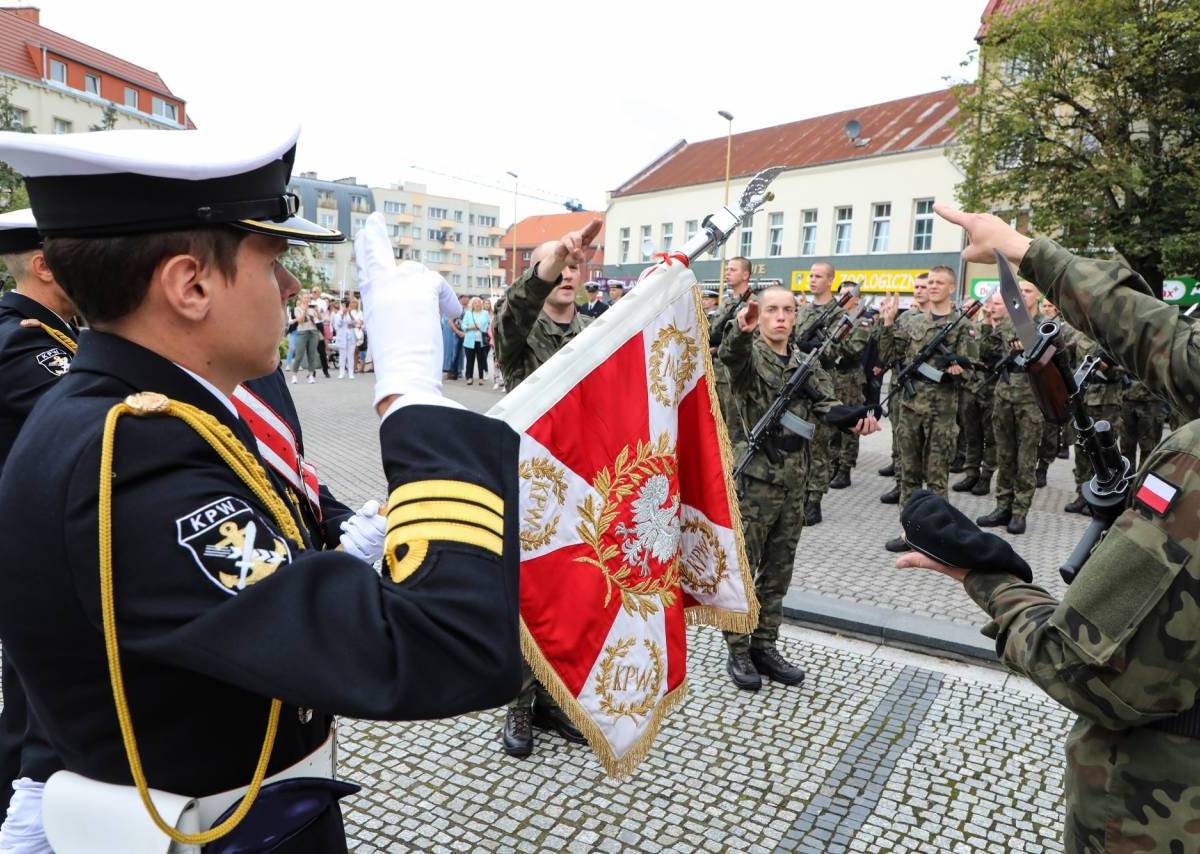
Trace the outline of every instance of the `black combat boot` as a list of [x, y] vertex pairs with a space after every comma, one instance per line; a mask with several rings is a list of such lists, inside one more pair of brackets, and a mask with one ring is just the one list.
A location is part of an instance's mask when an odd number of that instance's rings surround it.
[[821, 523], [822, 519], [820, 501], [808, 503], [805, 508], [804, 517], [804, 525], [809, 526]]
[[580, 744], [585, 744], [586, 740], [582, 734], [569, 719], [560, 707], [556, 705], [535, 701], [532, 716], [532, 725], [537, 728], [556, 732], [569, 742]]
[[830, 483], [830, 489], [843, 489], [849, 487], [851, 484], [849, 469], [841, 468], [832, 479]]
[[533, 736], [531, 724], [532, 710], [528, 707], [517, 707], [507, 709], [505, 723], [502, 733], [503, 749], [509, 755], [515, 757], [528, 757], [533, 751]]
[[976, 523], [981, 527], [997, 527], [1008, 524], [1013, 517], [1013, 515], [1010, 508], [1002, 508], [998, 507], [990, 513], [976, 518]]
[[1068, 446], [1063, 446], [1058, 449], [1057, 454], [1057, 459], [1069, 459], [1070, 454]]
[[752, 648], [750, 652], [750, 659], [757, 671], [771, 680], [789, 686], [796, 686], [802, 684], [806, 675], [802, 668], [787, 661], [774, 645], [768, 647]]
[[894, 505], [899, 503], [900, 491], [899, 485], [896, 485], [888, 492], [880, 496], [880, 502], [884, 504], [890, 504]]
[[894, 463], [890, 463], [877, 471], [878, 474], [883, 477], [891, 478], [896, 475]]
[[1026, 530], [1026, 521], [1024, 515], [1014, 514], [1007, 524], [1006, 529], [1008, 533], [1016, 535], [1024, 534]]
[[965, 468], [965, 455], [959, 454], [952, 459], [949, 469], [950, 473], [961, 473]]
[[1047, 470], [1043, 468], [1039, 468], [1036, 472], [1035, 479], [1036, 488], [1044, 488], [1047, 484]]
[[979, 476], [968, 474], [957, 482], [952, 485], [952, 490], [958, 492], [970, 492], [979, 481]]
[[992, 475], [993, 474], [989, 473], [981, 476], [971, 489], [971, 494], [977, 496], [983, 496], [989, 494]]
[[1090, 515], [1090, 511], [1086, 501], [1082, 496], [1076, 496], [1076, 498], [1064, 506], [1063, 510], [1068, 513]]
[[887, 551], [895, 553], [904, 553], [912, 550], [905, 539], [901, 536], [888, 540], [884, 546]]
[[751, 691], [759, 691], [762, 686], [761, 676], [755, 667], [748, 650], [739, 650], [735, 652], [731, 650], [728, 657], [727, 671], [732, 681], [739, 689]]

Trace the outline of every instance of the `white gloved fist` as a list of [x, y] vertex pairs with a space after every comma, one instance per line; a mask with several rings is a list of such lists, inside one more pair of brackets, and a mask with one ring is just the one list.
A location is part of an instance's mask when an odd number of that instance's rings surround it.
[[380, 502], [373, 500], [367, 502], [351, 517], [340, 524], [342, 532], [340, 542], [345, 552], [373, 564], [382, 558], [386, 535], [386, 517], [380, 514]]
[[393, 395], [411, 395], [413, 401], [432, 402], [442, 397], [441, 382], [443, 353], [439, 309], [452, 299], [455, 311], [462, 310], [453, 294], [443, 278], [417, 262], [405, 262], [397, 267], [382, 212], [372, 213], [355, 238], [355, 256], [364, 312], [364, 320], [371, 346], [375, 373], [375, 403]]

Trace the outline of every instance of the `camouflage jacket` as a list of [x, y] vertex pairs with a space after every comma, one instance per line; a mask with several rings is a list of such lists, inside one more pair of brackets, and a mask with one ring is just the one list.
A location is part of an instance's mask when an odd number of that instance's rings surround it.
[[[1000, 371], [994, 382], [996, 400], [1014, 404], [1037, 405], [1028, 377], [1023, 371], [1007, 368]], [[981, 348], [997, 356], [998, 361], [1004, 360], [1013, 350], [1011, 343], [1018, 337], [1014, 326], [1010, 318], [1005, 316], [992, 328], [989, 337]], [[1038, 314], [1031, 318], [1035, 327], [1046, 319], [1042, 315]]]
[[[822, 360], [822, 366], [828, 371], [853, 372], [862, 372], [862, 357], [873, 328], [870, 319], [857, 322], [847, 337], [837, 345], [831, 348]], [[793, 341], [799, 340], [800, 333], [828, 306], [807, 302], [798, 306], [796, 323], [793, 334]], [[826, 325], [826, 330], [832, 330], [841, 317], [847, 313], [845, 308], [839, 306], [834, 308]]]
[[[730, 424], [735, 460], [739, 460], [746, 450], [746, 436], [774, 401], [783, 385], [804, 359], [804, 355], [792, 346], [786, 365], [756, 331], [744, 332], [735, 323], [728, 327], [719, 351], [719, 359], [728, 372], [733, 413], [727, 420]], [[748, 475], [764, 482], [804, 487], [810, 453], [806, 442], [801, 450], [784, 454], [783, 465], [773, 465], [764, 453], [760, 453], [747, 469]], [[798, 417], [810, 421], [820, 418], [838, 403], [830, 376], [819, 367], [810, 383], [816, 399], [799, 394], [788, 410]]]
[[[880, 350], [885, 362], [911, 362], [923, 346], [937, 334], [943, 326], [953, 322], [960, 315], [956, 308], [942, 318], [923, 312], [906, 312], [905, 317], [912, 313], [912, 319], [902, 324], [898, 321], [891, 326], [883, 326], [880, 332]], [[973, 382], [973, 369], [967, 368], [957, 381], [936, 384], [920, 379], [914, 379], [912, 395], [901, 391], [901, 401], [905, 407], [917, 410], [936, 411], [948, 406], [955, 408], [960, 384]], [[976, 362], [979, 356], [978, 332], [973, 324], [965, 321], [959, 323], [944, 342], [945, 348], [954, 354]]]
[[[1173, 717], [1195, 705], [1200, 687], [1200, 461], [1200, 423], [1194, 421], [1168, 436], [1149, 457], [1132, 484], [1130, 505], [1095, 548], [1061, 603], [1041, 588], [1004, 573], [969, 572], [963, 584], [969, 594], [994, 620], [989, 626], [1004, 664], [1032, 679], [1054, 699], [1080, 716], [1067, 741], [1066, 846], [1068, 851], [1194, 851], [1200, 848], [1200, 739], [1164, 732]], [[1200, 380], [1188, 322], [1179, 320], [1177, 310], [1153, 298], [1130, 270], [1121, 263], [1075, 258], [1050, 242], [1039, 238], [1022, 264], [1022, 274], [1046, 292], [1067, 317], [1103, 343], [1107, 352], [1195, 415]], [[1149, 481], [1170, 500], [1157, 502], [1140, 488]]]
[[588, 325], [593, 319], [576, 310], [568, 329], [564, 331], [542, 311], [542, 307], [548, 295], [561, 281], [561, 275], [556, 282], [545, 282], [536, 276], [536, 265], [527, 270], [506, 292], [505, 304], [497, 319], [494, 332], [496, 354], [507, 388], [511, 391]]
[[[1091, 406], [1120, 406], [1123, 402], [1125, 386], [1128, 374], [1119, 364], [1110, 364], [1095, 376], [1085, 391], [1084, 398], [1085, 404]], [[1096, 354], [1107, 361], [1113, 357], [1103, 351], [1099, 344], [1066, 322], [1060, 320], [1060, 333], [1070, 349], [1072, 363], [1075, 368], [1088, 356]]]

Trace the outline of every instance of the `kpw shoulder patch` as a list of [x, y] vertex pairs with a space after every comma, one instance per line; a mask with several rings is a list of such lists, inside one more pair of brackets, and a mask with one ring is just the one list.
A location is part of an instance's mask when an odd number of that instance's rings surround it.
[[43, 368], [56, 377], [61, 377], [68, 372], [71, 362], [70, 354], [58, 347], [43, 351], [37, 355], [37, 361]]
[[291, 560], [290, 548], [285, 540], [264, 517], [239, 498], [229, 496], [207, 504], [176, 520], [178, 544], [190, 553], [207, 578], [220, 590], [231, 595], [266, 578]]
[[1165, 517], [1179, 494], [1179, 488], [1153, 473], [1148, 473], [1144, 481], [1135, 494], [1135, 501], [1141, 506], [1161, 517]]

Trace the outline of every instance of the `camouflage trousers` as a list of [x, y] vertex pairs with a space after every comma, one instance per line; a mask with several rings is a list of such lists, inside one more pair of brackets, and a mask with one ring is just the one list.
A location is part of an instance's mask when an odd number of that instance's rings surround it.
[[748, 564], [752, 569], [760, 610], [758, 624], [751, 636], [725, 631], [724, 636], [731, 651], [740, 651], [755, 647], [773, 646], [776, 642], [782, 617], [783, 600], [792, 578], [798, 539], [803, 528], [805, 497], [804, 478], [802, 474], [787, 486], [766, 483], [751, 477], [746, 478], [743, 494], [739, 502]]
[[[1042, 423], [1042, 432], [1037, 454], [1038, 461], [1037, 470], [1044, 473], [1056, 458], [1060, 444], [1061, 429], [1058, 425], [1045, 421], [1038, 408], [1038, 415]], [[1037, 409], [1036, 402], [1033, 406]]]
[[[831, 436], [829, 456], [832, 472], [854, 469], [857, 462], [859, 449], [859, 436], [834, 429]], [[862, 405], [865, 401], [863, 390], [863, 373], [859, 368], [847, 371], [836, 370], [832, 373], [836, 394], [841, 403], [850, 406]]]
[[960, 395], [958, 415], [961, 443], [964, 456], [964, 476], [980, 476], [989, 479], [997, 467], [996, 441], [993, 428], [992, 412], [994, 403], [991, 384], [975, 392], [963, 391]]
[[[1093, 420], [1097, 422], [1104, 420], [1109, 422], [1115, 429], [1119, 429], [1121, 412], [1120, 404], [1088, 405], [1088, 413]], [[1086, 454], [1080, 451], [1077, 446], [1074, 463], [1074, 473], [1077, 490], [1087, 481], [1091, 478], [1094, 472]]]
[[[892, 445], [891, 450], [892, 462], [895, 472], [895, 485], [900, 486], [901, 476], [900, 445], [900, 437], [902, 426], [902, 416], [899, 395], [890, 400], [888, 415], [892, 429]], [[895, 389], [894, 383], [890, 386], [889, 393]]]
[[900, 503], [902, 507], [911, 494], [923, 487], [946, 498], [950, 464], [954, 455], [958, 429], [957, 420], [957, 394], [947, 394], [940, 390], [934, 392], [936, 399], [927, 394], [917, 398], [916, 407], [907, 397], [901, 401], [903, 425], [899, 438], [900, 452]]
[[823, 423], [820, 419], [816, 419], [814, 436], [809, 445], [810, 456], [807, 481], [807, 502], [812, 503], [820, 502], [823, 496], [828, 490], [833, 474], [836, 450], [834, 446], [835, 436], [839, 431]]
[[1011, 400], [1002, 395], [997, 395], [993, 408], [993, 425], [996, 442], [996, 506], [1022, 516], [1027, 514], [1036, 488], [1035, 479], [1044, 432], [1044, 420], [1036, 403], [1031, 400]]
[[1127, 400], [1122, 405], [1121, 420], [1119, 428], [1121, 451], [1128, 460], [1136, 471], [1139, 459], [1144, 461], [1161, 440], [1165, 419], [1161, 404], [1156, 401], [1146, 402]]

